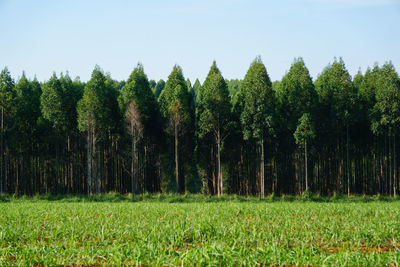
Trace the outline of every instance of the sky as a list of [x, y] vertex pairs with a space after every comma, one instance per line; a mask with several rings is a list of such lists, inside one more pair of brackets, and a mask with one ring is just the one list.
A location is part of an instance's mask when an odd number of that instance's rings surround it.
[[400, 71], [400, 0], [282, 0], [278, 1], [258, 0], [204, 0], [200, 1], [180, 0], [114, 1], [88, 0], [25, 0], [0, 0], [0, 68], [8, 67], [12, 75], [17, 80], [24, 70], [29, 78], [37, 77], [40, 82], [49, 79], [53, 72], [59, 73], [68, 71], [71, 77], [78, 77], [87, 82], [96, 63], [116, 80], [126, 80], [138, 62], [142, 63], [150, 80], [167, 79], [175, 63], [183, 68], [184, 75], [193, 82], [197, 77], [202, 82], [206, 76], [214, 59], [226, 79], [242, 79], [256, 56], [260, 55], [272, 80], [280, 80], [287, 71], [295, 58], [302, 56], [314, 81], [324, 68], [337, 57], [342, 57], [352, 77], [360, 70], [364, 72], [367, 67], [391, 60], [398, 72]]

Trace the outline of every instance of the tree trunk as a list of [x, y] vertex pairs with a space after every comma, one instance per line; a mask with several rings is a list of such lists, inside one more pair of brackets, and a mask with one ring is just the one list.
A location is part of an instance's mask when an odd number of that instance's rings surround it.
[[386, 164], [388, 165], [387, 172], [386, 176], [389, 181], [388, 192], [389, 195], [392, 195], [393, 183], [392, 166], [393, 160], [392, 162], [393, 157], [391, 149], [392, 145], [390, 136], [391, 134], [390, 129], [389, 132], [387, 135], [388, 142], [387, 151], [387, 155]]
[[62, 193], [61, 191], [62, 183], [62, 179], [60, 173], [59, 155], [59, 142], [57, 136], [56, 139], [56, 144], [55, 142], [56, 148], [56, 173], [57, 189], [57, 193]]
[[221, 138], [219, 129], [218, 128], [217, 135], [217, 167], [218, 171], [217, 172], [218, 176], [217, 180], [218, 188], [217, 192], [219, 197], [223, 195], [223, 183], [222, 179], [221, 162], [221, 157], [220, 153], [221, 145]]
[[92, 193], [91, 182], [92, 184], [91, 178], [92, 180], [92, 161], [91, 163], [92, 157], [92, 153], [91, 149], [92, 145], [91, 137], [92, 137], [91, 133], [91, 129], [89, 127], [88, 131], [87, 142], [87, 180], [87, 191], [88, 195]]
[[393, 194], [395, 198], [397, 195], [397, 187], [396, 189], [397, 184], [397, 180], [396, 175], [397, 177], [396, 162], [396, 143], [395, 132], [393, 135]]
[[72, 194], [74, 186], [73, 180], [74, 182], [73, 175], [73, 166], [71, 158], [71, 148], [70, 141], [70, 137], [68, 134], [67, 141], [67, 148], [69, 168], [69, 174], [68, 174], [70, 181], [70, 191]]
[[350, 179], [349, 162], [349, 137], [348, 122], [346, 125], [346, 147], [347, 169], [347, 187], [348, 198], [350, 195]]
[[215, 156], [214, 151], [215, 147], [214, 144], [211, 144], [210, 147], [210, 155], [209, 172], [208, 184], [208, 189], [209, 194], [214, 195], [216, 195], [217, 187], [216, 177], [215, 172], [215, 159], [214, 161]]
[[305, 139], [305, 145], [304, 143], [305, 149], [305, 188], [306, 186], [305, 190], [307, 191], [309, 190], [308, 179], [308, 163], [307, 146], [307, 142]]
[[92, 134], [92, 139], [91, 137], [92, 143], [92, 150], [91, 148], [92, 153], [91, 157], [92, 169], [92, 175], [93, 187], [93, 191], [96, 195], [98, 192], [98, 179], [97, 164], [97, 160], [96, 141], [96, 137], [93, 129]]
[[0, 143], [1, 149], [0, 154], [1, 152], [0, 161], [1, 166], [0, 173], [0, 194], [4, 193], [3, 192], [3, 181], [5, 181], [4, 168], [4, 146], [4, 108], [2, 108], [1, 115], [1, 138]]
[[179, 193], [180, 193], [179, 173], [179, 162], [178, 141], [178, 127], [176, 123], [175, 123], [174, 127], [175, 147], [175, 172], [176, 178], [175, 176], [176, 182], [176, 192]]
[[265, 179], [264, 162], [264, 140], [262, 140], [261, 143], [261, 154], [260, 171], [260, 197], [263, 198], [264, 198], [265, 194], [265, 185], [264, 187]]
[[137, 151], [136, 144], [136, 132], [132, 124], [131, 127], [132, 138], [132, 142], [131, 161], [131, 175], [132, 191], [132, 195], [134, 196], [136, 192], [136, 188], [135, 173], [136, 155]]
[[4, 192], [8, 193], [8, 185], [7, 187], [8, 183], [8, 159], [5, 155], [4, 166], [4, 183], [3, 188]]

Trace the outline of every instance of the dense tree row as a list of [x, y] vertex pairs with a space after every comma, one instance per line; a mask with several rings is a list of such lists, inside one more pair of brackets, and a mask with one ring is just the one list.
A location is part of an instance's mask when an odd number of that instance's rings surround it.
[[0, 193], [18, 194], [69, 193], [96, 193], [112, 191], [135, 194], [147, 192], [201, 192], [220, 196], [224, 194], [259, 195], [263, 197], [267, 194], [300, 194], [307, 190], [327, 195], [336, 192], [350, 194], [383, 194], [396, 196], [399, 192], [398, 165], [398, 143], [396, 139], [400, 124], [400, 79], [391, 62], [368, 70], [363, 74], [359, 71], [352, 80], [341, 58], [327, 66], [314, 82], [302, 59], [296, 59], [281, 81], [271, 82], [266, 69], [260, 58], [255, 58], [243, 80], [225, 80], [214, 61], [203, 84], [196, 80], [194, 84], [185, 79], [181, 68], [175, 65], [166, 82], [148, 80], [142, 65], [138, 64], [126, 81], [117, 82], [96, 66], [89, 81], [85, 84], [78, 79], [72, 80], [68, 74], [54, 75], [44, 83], [27, 79], [25, 73], [15, 82], [6, 67], [0, 74], [1, 137], [0, 144]]

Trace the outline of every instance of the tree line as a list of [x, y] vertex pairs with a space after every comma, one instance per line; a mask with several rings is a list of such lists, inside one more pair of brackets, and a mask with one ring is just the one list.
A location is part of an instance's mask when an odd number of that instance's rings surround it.
[[262, 60], [258, 57], [252, 62], [243, 80], [226, 80], [214, 61], [203, 84], [197, 79], [192, 86], [190, 79], [185, 79], [181, 66], [175, 65], [166, 81], [149, 80], [141, 63], [136, 66], [126, 81], [116, 81], [96, 65], [87, 84], [78, 78], [72, 80], [68, 74], [52, 75], [48, 81], [29, 80], [24, 73], [15, 81], [6, 67], [0, 73], [1, 134], [0, 139], [0, 193], [23, 195], [44, 194], [93, 194], [111, 191], [136, 194], [159, 192], [198, 192], [220, 196], [224, 194], [257, 195], [263, 197], [267, 194], [302, 194], [305, 190], [329, 196], [335, 192], [343, 194], [379, 194], [396, 196], [399, 191], [398, 166], [398, 145], [396, 141], [400, 119], [400, 78], [391, 62], [374, 66], [351, 77], [342, 59], [335, 59], [313, 80], [302, 58], [295, 59], [289, 70], [280, 81], [271, 82]]

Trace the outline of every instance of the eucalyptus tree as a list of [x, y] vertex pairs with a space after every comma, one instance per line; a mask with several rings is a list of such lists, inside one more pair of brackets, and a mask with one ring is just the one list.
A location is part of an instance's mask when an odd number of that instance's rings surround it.
[[77, 127], [77, 105], [78, 101], [82, 98], [84, 87], [84, 85], [80, 82], [79, 78], [72, 80], [67, 72], [64, 76], [62, 73], [59, 79], [62, 89], [63, 101], [65, 112], [68, 116], [64, 122], [64, 131], [66, 131], [68, 139], [74, 132]]
[[128, 124], [128, 130], [131, 137], [131, 166], [130, 170], [132, 189], [132, 193], [135, 194], [136, 186], [139, 175], [139, 166], [138, 162], [139, 154], [138, 144], [145, 137], [155, 136], [155, 125], [159, 125], [158, 112], [158, 106], [154, 95], [151, 90], [149, 82], [142, 65], [139, 63], [135, 69], [134, 69], [122, 90], [119, 100], [121, 109], [126, 121]]
[[175, 65], [167, 80], [165, 87], [161, 93], [159, 99], [161, 113], [167, 122], [166, 131], [174, 137], [174, 149], [175, 171], [176, 192], [180, 193], [184, 191], [185, 184], [183, 175], [181, 175], [181, 162], [182, 160], [179, 154], [180, 148], [180, 137], [186, 133], [192, 122], [190, 102], [190, 95], [188, 91], [186, 82], [184, 78], [181, 66]]
[[151, 91], [153, 91], [154, 92], [156, 84], [156, 81], [154, 80], [149, 80], [149, 84]]
[[62, 73], [59, 79], [61, 85], [63, 98], [63, 109], [66, 115], [67, 113], [66, 119], [64, 122], [63, 129], [64, 137], [66, 137], [66, 147], [67, 167], [67, 177], [69, 181], [69, 190], [72, 191], [74, 187], [74, 174], [75, 170], [73, 162], [73, 147], [79, 145], [79, 141], [80, 137], [78, 128], [77, 117], [77, 105], [78, 101], [82, 98], [84, 87], [83, 83], [77, 78], [73, 81], [67, 72], [64, 76]]
[[299, 118], [298, 125], [295, 132], [294, 131], [294, 136], [297, 144], [301, 147], [303, 146], [304, 148], [304, 154], [305, 162], [304, 160], [305, 168], [305, 190], [309, 192], [308, 171], [308, 159], [307, 146], [314, 137], [315, 139], [315, 133], [314, 126], [309, 113], [305, 113]]
[[[294, 61], [289, 70], [282, 79], [282, 81], [275, 84], [277, 99], [277, 110], [278, 114], [277, 131], [279, 134], [279, 153], [284, 154], [281, 161], [286, 170], [285, 176], [289, 178], [293, 176], [291, 172], [293, 163], [297, 166], [298, 160], [293, 160], [293, 156], [298, 156], [295, 152], [295, 143], [294, 134], [297, 128], [299, 120], [304, 113], [313, 114], [317, 105], [318, 100], [318, 96], [315, 90], [313, 82], [308, 70], [302, 58], [297, 58]], [[293, 182], [289, 180], [288, 182], [293, 184]], [[296, 177], [299, 175], [296, 171]]]
[[231, 120], [229, 128], [229, 132], [224, 143], [225, 161], [227, 166], [226, 170], [228, 178], [227, 181], [228, 192], [238, 194], [254, 194], [250, 191], [251, 183], [250, 175], [251, 177], [254, 172], [248, 170], [253, 170], [254, 155], [252, 154], [253, 142], [249, 140], [244, 140], [243, 135], [242, 127], [240, 119], [243, 111], [244, 101], [243, 93], [240, 88], [235, 95], [231, 96], [231, 103], [232, 107], [231, 112]]
[[78, 120], [78, 126], [81, 131], [87, 131], [87, 192], [90, 194], [99, 192], [99, 183], [97, 167], [96, 146], [98, 139], [109, 133], [112, 128], [115, 128], [118, 121], [116, 118], [118, 107], [116, 91], [112, 88], [108, 78], [104, 74], [100, 67], [96, 66], [89, 81], [86, 85], [84, 90], [82, 99], [80, 99], [77, 106]]
[[61, 133], [63, 127], [65, 127], [64, 124], [68, 115], [63, 109], [65, 105], [63, 105], [63, 92], [61, 84], [55, 73], [54, 72], [49, 81], [44, 84], [42, 88], [43, 92], [40, 98], [41, 102], [41, 111], [44, 117], [52, 123], [53, 127], [57, 129], [58, 133]]
[[[337, 60], [335, 59], [333, 63], [327, 66], [319, 76], [315, 82], [316, 90], [319, 96], [320, 106], [319, 118], [320, 132], [320, 137], [328, 138], [319, 142], [325, 145], [330, 145], [326, 148], [328, 154], [332, 152], [336, 152], [335, 157], [339, 162], [337, 170], [332, 169], [325, 175], [332, 176], [337, 175], [336, 185], [336, 189], [341, 190], [340, 185], [347, 184], [347, 193], [350, 194], [351, 183], [350, 176], [350, 168], [349, 141], [350, 137], [349, 132], [349, 127], [354, 123], [355, 107], [357, 92], [352, 82], [350, 74], [348, 72], [342, 59]], [[343, 135], [345, 135], [346, 145], [346, 171], [344, 176], [340, 170], [344, 165], [343, 157], [339, 156], [343, 153]], [[344, 182], [339, 182], [341, 178]]]
[[193, 89], [195, 96], [195, 100], [197, 97], [198, 91], [200, 90], [201, 86], [201, 84], [199, 80], [197, 79], [196, 79], [193, 85]]
[[55, 73], [54, 72], [49, 81], [43, 85], [43, 92], [40, 98], [41, 104], [41, 109], [42, 115], [45, 119], [49, 121], [55, 131], [55, 140], [56, 162], [56, 175], [57, 187], [61, 186], [60, 164], [59, 155], [59, 140], [65, 129], [67, 118], [71, 115], [66, 112], [65, 107], [67, 106], [63, 102], [65, 98], [64, 97], [62, 87], [60, 82]]
[[231, 79], [226, 81], [228, 87], [228, 91], [229, 91], [231, 97], [233, 97], [240, 89], [241, 80], [237, 79]]
[[4, 68], [0, 74], [0, 98], [1, 120], [1, 129], [0, 151], [1, 155], [0, 156], [0, 194], [7, 190], [6, 186], [7, 184], [7, 177], [6, 164], [7, 150], [6, 135], [9, 131], [12, 117], [15, 109], [14, 103], [15, 93], [13, 89], [14, 87], [14, 81], [11, 76], [7, 68]]
[[154, 92], [156, 99], [157, 97], [157, 100], [160, 95], [165, 86], [165, 81], [161, 79], [157, 82], [157, 83], [154, 88]]
[[[201, 84], [199, 80], [197, 78], [191, 89], [191, 95], [192, 103], [191, 101], [192, 108], [194, 112], [195, 113], [196, 113], [197, 99], [198, 94], [201, 87]], [[197, 120], [196, 115], [195, 116], [195, 120]], [[195, 124], [197, 124], [197, 121], [195, 121]]]
[[18, 194], [22, 192], [29, 193], [29, 184], [30, 186], [29, 180], [31, 176], [29, 168], [29, 159], [32, 152], [32, 149], [35, 143], [35, 132], [37, 128], [36, 126], [37, 120], [40, 114], [40, 101], [41, 87], [36, 78], [32, 81], [28, 80], [24, 72], [14, 88], [16, 108], [14, 117], [15, 123], [14, 127], [15, 135], [14, 150], [18, 158], [16, 166], [16, 184], [15, 193]]
[[296, 58], [294, 61], [289, 70], [282, 79], [278, 86], [278, 90], [279, 100], [287, 102], [288, 123], [289, 130], [293, 133], [296, 129], [299, 118], [305, 113], [312, 113], [317, 104], [318, 97], [311, 77], [307, 68], [302, 58]]
[[397, 192], [397, 183], [398, 185], [397, 176], [396, 153], [396, 133], [397, 133], [400, 121], [400, 79], [392, 63], [388, 62], [389, 63], [384, 64], [379, 71], [379, 74], [376, 81], [376, 102], [375, 106], [376, 110], [380, 112], [380, 120], [377, 122], [390, 132], [387, 134], [393, 138], [393, 155], [392, 159], [393, 163], [393, 181], [392, 185], [393, 189], [393, 194], [396, 198]]
[[231, 105], [229, 93], [227, 86], [223, 77], [216, 65], [216, 62], [214, 61], [203, 85], [198, 92], [197, 105], [197, 121], [199, 134], [200, 138], [204, 137], [205, 135], [210, 134], [213, 136], [216, 147], [217, 177], [216, 185], [218, 197], [223, 194], [223, 182], [221, 162], [221, 149], [222, 143], [229, 131], [228, 130], [231, 118]]
[[187, 78], [186, 81], [187, 86], [190, 99], [190, 104], [192, 116], [193, 117], [195, 116], [196, 108], [196, 95], [194, 87], [193, 87], [189, 78]]
[[242, 87], [243, 89], [244, 104], [243, 111], [241, 115], [241, 121], [243, 129], [244, 138], [249, 139], [254, 138], [257, 142], [260, 148], [260, 196], [264, 197], [265, 184], [264, 186], [265, 176], [264, 167], [265, 163], [264, 156], [264, 144], [267, 139], [272, 139], [274, 132], [273, 124], [275, 104], [275, 98], [271, 82], [265, 67], [260, 57], [257, 57], [251, 65], [243, 81]]
[[367, 186], [374, 191], [377, 184], [377, 191], [385, 195], [384, 184], [387, 176], [379, 174], [378, 169], [385, 169], [381, 156], [385, 156], [386, 142], [386, 137], [381, 130], [382, 126], [376, 127], [379, 123], [380, 112], [375, 108], [376, 102], [376, 82], [379, 72], [380, 66], [376, 65], [372, 68], [367, 68], [366, 72], [363, 75], [360, 71], [354, 76], [353, 83], [357, 89], [358, 95], [358, 102], [359, 110], [357, 114], [355, 129], [355, 136], [357, 137], [354, 141], [358, 151], [359, 157], [363, 159], [362, 162], [357, 169], [360, 168], [357, 179], [359, 183], [358, 187], [354, 188], [359, 191], [356, 193], [368, 193], [369, 189]]

